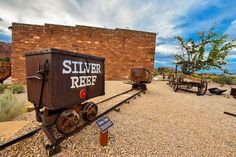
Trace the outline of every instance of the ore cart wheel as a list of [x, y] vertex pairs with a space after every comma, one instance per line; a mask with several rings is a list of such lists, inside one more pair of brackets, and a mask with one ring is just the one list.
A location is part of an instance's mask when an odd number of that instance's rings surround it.
[[57, 130], [61, 133], [66, 134], [73, 132], [77, 127], [79, 123], [79, 115], [75, 112], [77, 111], [71, 110], [67, 110], [65, 111], [64, 111], [57, 117], [56, 122], [56, 126]]
[[87, 102], [85, 106], [84, 105], [83, 113], [84, 114], [82, 114], [84, 119], [89, 121], [94, 119], [96, 116], [98, 112], [98, 108], [96, 104], [92, 102]]
[[142, 90], [147, 90], [146, 84], [142, 83], [141, 82], [140, 86]]
[[138, 88], [138, 84], [133, 84], [132, 87], [132, 89], [137, 89]]
[[197, 95], [204, 95], [205, 94], [207, 90], [208, 84], [206, 79], [202, 79], [204, 80], [201, 80], [200, 86], [198, 87], [198, 91]]

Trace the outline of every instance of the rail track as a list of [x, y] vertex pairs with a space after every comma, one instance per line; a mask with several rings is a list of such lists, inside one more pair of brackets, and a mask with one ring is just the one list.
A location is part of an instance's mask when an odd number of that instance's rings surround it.
[[236, 114], [235, 113], [225, 112], [224, 113], [224, 114], [236, 117]]
[[[48, 155], [52, 154], [51, 155], [56, 153], [61, 150], [59, 144], [66, 139], [71, 136], [77, 133], [83, 129], [84, 128], [90, 125], [95, 121], [100, 118], [106, 115], [110, 112], [114, 110], [116, 111], [116, 109], [124, 103], [128, 103], [130, 99], [134, 98], [137, 96], [141, 96], [141, 93], [145, 93], [145, 90], [141, 90], [139, 91], [138, 91], [134, 94], [116, 104], [106, 110], [98, 115], [93, 120], [87, 121], [81, 125], [74, 131], [61, 137], [57, 138], [53, 137], [54, 136], [49, 137], [49, 140], [52, 142], [49, 144], [45, 145], [46, 150], [53, 151]], [[43, 124], [41, 126], [25, 134], [13, 139], [1, 144], [0, 146], [0, 150], [4, 149], [14, 144], [30, 137], [34, 135], [40, 130], [46, 131], [46, 130]], [[125, 91], [108, 98], [98, 102], [95, 104], [101, 104], [110, 100], [117, 97], [130, 92], [132, 89]]]

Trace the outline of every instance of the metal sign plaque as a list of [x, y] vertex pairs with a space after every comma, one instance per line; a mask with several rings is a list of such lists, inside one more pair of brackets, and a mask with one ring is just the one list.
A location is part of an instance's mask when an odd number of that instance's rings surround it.
[[102, 117], [95, 121], [96, 126], [104, 133], [105, 132], [111, 127], [113, 126], [113, 122], [106, 116]]

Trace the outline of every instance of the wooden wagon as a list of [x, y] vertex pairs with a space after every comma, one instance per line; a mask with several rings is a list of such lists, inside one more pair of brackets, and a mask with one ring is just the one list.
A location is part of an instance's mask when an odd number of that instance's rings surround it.
[[168, 76], [169, 82], [168, 84], [172, 87], [173, 87], [173, 91], [176, 92], [180, 89], [183, 90], [190, 91], [190, 89], [195, 88], [197, 88], [197, 95], [203, 95], [205, 94], [207, 90], [208, 84], [207, 80], [203, 78], [198, 78], [191, 75], [181, 75], [177, 74], [177, 66], [176, 64], [176, 69], [175, 74], [171, 74]]
[[184, 75], [180, 75], [176, 77], [173, 82], [173, 88], [174, 92], [176, 92], [180, 89], [187, 90], [189, 90], [195, 87], [197, 88], [197, 95], [204, 95], [206, 93], [208, 84], [206, 79], [193, 77], [193, 76]]

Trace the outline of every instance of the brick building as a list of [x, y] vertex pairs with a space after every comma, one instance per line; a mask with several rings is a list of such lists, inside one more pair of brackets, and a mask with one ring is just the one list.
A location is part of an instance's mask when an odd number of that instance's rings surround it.
[[42, 48], [58, 48], [68, 50], [104, 57], [105, 59], [105, 75], [107, 80], [119, 80], [128, 79], [131, 67], [145, 67], [153, 72], [154, 66], [154, 59], [156, 35], [155, 33], [144, 32], [124, 29], [110, 29], [93, 27], [83, 26], [66, 26], [50, 24], [40, 25], [36, 25], [13, 23], [12, 26], [12, 81], [15, 83], [25, 83], [25, 63], [24, 52], [35, 50]]

